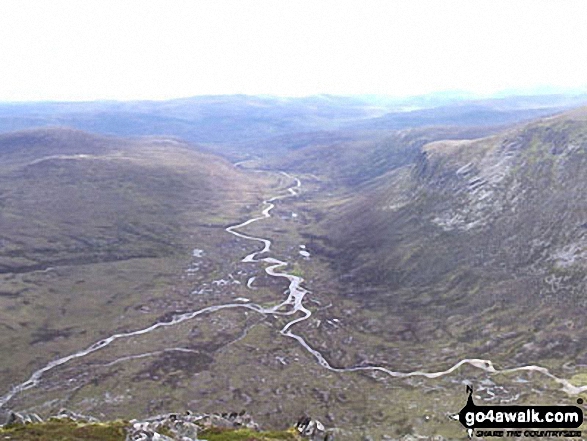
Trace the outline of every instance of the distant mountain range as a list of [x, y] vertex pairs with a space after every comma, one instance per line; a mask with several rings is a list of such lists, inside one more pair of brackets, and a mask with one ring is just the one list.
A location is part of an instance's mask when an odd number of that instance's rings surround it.
[[56, 103], [52, 102], [30, 103], [0, 103], [0, 133], [36, 127], [65, 126], [102, 134], [121, 136], [145, 136], [156, 135], [175, 136], [194, 143], [206, 144], [215, 151], [227, 155], [242, 156], [246, 146], [279, 136], [328, 130], [355, 130], [386, 131], [412, 127], [447, 125], [466, 126], [492, 126], [508, 124], [554, 113], [587, 102], [587, 95], [555, 95], [519, 96], [481, 100], [464, 100], [458, 95], [433, 94], [424, 96], [398, 99], [371, 96], [343, 97], [324, 95], [301, 98], [260, 97], [240, 95], [228, 96], [206, 96], [164, 101]]

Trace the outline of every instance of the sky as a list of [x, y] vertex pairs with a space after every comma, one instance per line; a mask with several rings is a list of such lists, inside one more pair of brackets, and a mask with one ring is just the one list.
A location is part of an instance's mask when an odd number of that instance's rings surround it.
[[481, 96], [505, 90], [531, 90], [538, 87], [583, 88], [587, 85], [586, 27], [587, 0], [437, 0], [338, 1], [322, 0], [162, 0], [53, 0], [49, 1], [1, 0], [0, 5], [0, 101], [139, 99], [162, 99], [212, 94], [257, 94], [287, 96], [304, 96], [316, 94], [409, 96], [449, 90], [467, 91]]

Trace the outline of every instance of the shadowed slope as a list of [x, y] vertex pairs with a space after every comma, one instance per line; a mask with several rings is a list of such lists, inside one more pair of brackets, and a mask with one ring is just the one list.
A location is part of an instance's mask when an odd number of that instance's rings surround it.
[[[446, 331], [463, 344], [462, 351], [455, 348], [454, 354], [480, 355], [489, 350], [507, 364], [538, 362], [560, 366], [564, 361], [575, 360], [579, 364], [587, 363], [587, 339], [573, 331], [585, 325], [585, 316], [580, 312], [587, 304], [587, 198], [584, 189], [587, 184], [587, 111], [581, 110], [546, 119], [487, 138], [471, 141], [439, 141], [424, 146], [415, 162], [391, 171], [368, 184], [364, 189], [330, 212], [323, 224], [330, 244], [329, 249], [337, 272], [352, 285], [353, 296], [371, 307], [384, 308], [410, 318], [412, 338], [422, 341], [447, 338], [435, 336], [429, 325], [442, 327], [444, 323], [463, 323]], [[508, 342], [493, 337], [497, 331], [515, 336]]]

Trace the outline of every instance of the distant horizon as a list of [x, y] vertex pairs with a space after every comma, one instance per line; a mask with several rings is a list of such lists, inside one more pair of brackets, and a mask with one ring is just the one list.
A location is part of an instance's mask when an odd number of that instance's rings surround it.
[[471, 100], [487, 100], [518, 97], [579, 96], [587, 95], [587, 85], [570, 88], [565, 88], [545, 85], [532, 88], [515, 90], [510, 89], [497, 91], [492, 93], [477, 93], [473, 91], [458, 89], [449, 89], [406, 95], [395, 95], [371, 93], [352, 94], [317, 93], [305, 95], [285, 95], [262, 93], [255, 94], [249, 93], [224, 93], [200, 94], [153, 99], [145, 98], [131, 98], [127, 99], [107, 98], [85, 99], [56, 99], [0, 100], [0, 104], [58, 104], [109, 103], [156, 102], [177, 101], [198, 98], [246, 97], [255, 98], [282, 99], [303, 99], [323, 97], [358, 99], [373, 99], [380, 98], [391, 102], [421, 98], [442, 98], [466, 101]]

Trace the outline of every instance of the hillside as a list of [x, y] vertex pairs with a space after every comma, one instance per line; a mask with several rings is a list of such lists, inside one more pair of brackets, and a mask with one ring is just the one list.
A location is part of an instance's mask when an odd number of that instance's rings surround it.
[[194, 282], [186, 279], [186, 270], [193, 264], [195, 248], [210, 254], [210, 261], [200, 269], [203, 275], [221, 269], [223, 254], [213, 250], [226, 244], [227, 238], [222, 228], [247, 213], [274, 184], [267, 176], [241, 172], [225, 160], [195, 151], [194, 147], [169, 138], [127, 139], [97, 136], [71, 129], [39, 129], [0, 135], [0, 327], [0, 353], [13, 355], [2, 359], [0, 388], [5, 394], [12, 385], [53, 359], [90, 344], [115, 330], [131, 329], [152, 323], [156, 318], [191, 304], [211, 299], [189, 297]]
[[250, 193], [255, 187], [255, 182], [221, 159], [197, 152], [185, 143], [170, 139], [125, 140], [95, 136], [68, 129], [44, 129], [0, 135], [0, 177], [2, 208], [0, 227], [3, 244], [0, 271], [23, 272], [74, 261], [82, 262], [122, 260], [139, 257], [159, 257], [176, 253], [187, 224], [205, 225], [226, 210], [226, 200], [233, 200], [237, 194]]
[[288, 153], [269, 157], [259, 164], [272, 169], [282, 169], [301, 174], [314, 174], [328, 179], [334, 190], [344, 186], [353, 187], [370, 181], [393, 170], [415, 162], [422, 146], [432, 141], [447, 139], [472, 139], [499, 131], [500, 127], [445, 127], [433, 127], [380, 132], [376, 131], [343, 131], [323, 132], [289, 137], [285, 148]]
[[476, 126], [493, 126], [511, 124], [523, 121], [527, 121], [545, 115], [550, 115], [566, 107], [510, 108], [509, 106], [501, 107], [502, 103], [493, 101], [485, 102], [477, 102], [473, 101], [437, 107], [412, 110], [400, 112], [391, 112], [385, 115], [353, 124], [351, 128], [365, 130], [396, 130], [408, 128], [439, 126], [455, 126], [459, 127]]
[[[431, 355], [436, 360], [476, 357], [491, 358], [506, 367], [535, 363], [552, 367], [558, 372], [580, 373], [587, 362], [587, 341], [580, 331], [587, 324], [582, 310], [587, 304], [586, 200], [587, 110], [583, 109], [535, 122], [479, 140], [439, 141], [425, 145], [414, 160], [372, 180], [357, 193], [346, 192], [337, 198], [326, 198], [318, 204], [323, 206], [322, 235], [312, 235], [315, 246], [326, 256], [341, 283], [339, 287], [346, 297], [372, 311], [387, 311], [373, 327], [373, 332], [382, 333], [391, 344], [388, 350], [378, 347], [379, 356], [393, 347], [415, 344], [427, 349], [401, 356], [400, 364], [415, 367], [426, 364]], [[442, 353], [442, 347], [451, 347], [450, 352]]]

